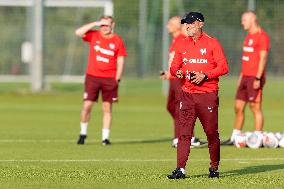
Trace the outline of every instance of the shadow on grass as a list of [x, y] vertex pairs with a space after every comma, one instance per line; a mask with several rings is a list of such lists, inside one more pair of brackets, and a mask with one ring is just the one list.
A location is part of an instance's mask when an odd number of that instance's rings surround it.
[[228, 171], [222, 173], [223, 176], [235, 176], [240, 175], [253, 174], [265, 172], [268, 172], [276, 170], [280, 170], [284, 169], [284, 164], [275, 164], [271, 165], [265, 165], [253, 166], [245, 167], [241, 169], [234, 170]]
[[[241, 168], [243, 169], [232, 170], [224, 172], [220, 172], [220, 178], [226, 177], [229, 176], [238, 176], [251, 174], [255, 174], [260, 173], [273, 171], [277, 170], [281, 170], [284, 169], [284, 164], [275, 164], [271, 165], [266, 165], [252, 166]], [[208, 177], [208, 174], [201, 174], [199, 175], [193, 175], [188, 178], [193, 178]]]

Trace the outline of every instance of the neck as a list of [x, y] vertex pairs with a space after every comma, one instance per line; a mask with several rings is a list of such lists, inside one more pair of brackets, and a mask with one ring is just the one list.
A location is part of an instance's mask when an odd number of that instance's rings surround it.
[[253, 25], [252, 26], [248, 31], [251, 35], [252, 34], [259, 32], [261, 28], [260, 27], [259, 25], [255, 24]]
[[172, 35], [173, 38], [178, 37], [176, 36], [180, 35], [181, 32], [179, 31], [175, 31], [177, 32], [173, 32]]
[[192, 37], [193, 40], [196, 41], [197, 41], [197, 40], [200, 36], [202, 32], [202, 30], [201, 30], [193, 36]]
[[113, 33], [103, 34], [105, 33], [100, 32], [101, 36], [105, 38], [109, 38], [113, 37]]

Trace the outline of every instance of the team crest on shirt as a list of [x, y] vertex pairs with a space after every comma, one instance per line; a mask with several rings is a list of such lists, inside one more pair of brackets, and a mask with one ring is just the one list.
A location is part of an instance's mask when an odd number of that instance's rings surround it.
[[115, 48], [115, 44], [111, 43], [110, 42], [109, 47], [110, 49], [114, 49]]
[[253, 42], [253, 39], [249, 39], [248, 45], [251, 46], [252, 46]]
[[204, 49], [200, 49], [200, 51], [202, 55], [206, 54], [206, 48], [202, 48]]

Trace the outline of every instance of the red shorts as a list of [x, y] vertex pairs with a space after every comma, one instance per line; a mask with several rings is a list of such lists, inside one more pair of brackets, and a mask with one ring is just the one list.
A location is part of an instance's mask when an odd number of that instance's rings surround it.
[[255, 77], [251, 76], [242, 76], [240, 83], [240, 84], [237, 90], [236, 99], [242, 100], [246, 102], [261, 102], [262, 98], [262, 90], [264, 86], [265, 82], [265, 78], [261, 79], [260, 84], [260, 88], [258, 89], [254, 89], [253, 86], [254, 80], [255, 82]]
[[102, 98], [103, 102], [110, 102], [110, 103], [118, 101], [118, 84], [116, 80], [112, 78], [107, 78], [97, 77], [89, 75], [86, 75], [85, 80], [84, 98], [85, 102], [86, 100], [93, 101], [98, 101], [99, 93], [101, 90]]

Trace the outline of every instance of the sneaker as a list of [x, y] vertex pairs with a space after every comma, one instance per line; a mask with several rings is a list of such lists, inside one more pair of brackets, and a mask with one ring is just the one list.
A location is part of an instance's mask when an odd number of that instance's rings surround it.
[[209, 174], [208, 178], [219, 178], [219, 171], [218, 170], [213, 168], [209, 168]]
[[176, 168], [172, 173], [172, 174], [167, 176], [169, 180], [170, 179], [184, 179], [185, 177], [185, 173], [184, 175], [180, 168]]
[[177, 148], [178, 140], [179, 139], [174, 138], [176, 139], [173, 139], [172, 143], [172, 147], [175, 148]]
[[110, 145], [112, 143], [108, 140], [110, 139], [106, 139], [102, 141], [102, 145]]
[[195, 136], [193, 141], [191, 141], [191, 146], [195, 146], [193, 147], [197, 146], [200, 146], [201, 144], [201, 142], [199, 138], [196, 137]]
[[78, 140], [77, 143], [78, 144], [82, 145], [83, 144], [85, 143], [85, 139], [88, 137], [85, 135], [80, 135]]
[[231, 139], [227, 139], [229, 140], [226, 140], [220, 143], [223, 145], [234, 145], [234, 141], [231, 140]]

